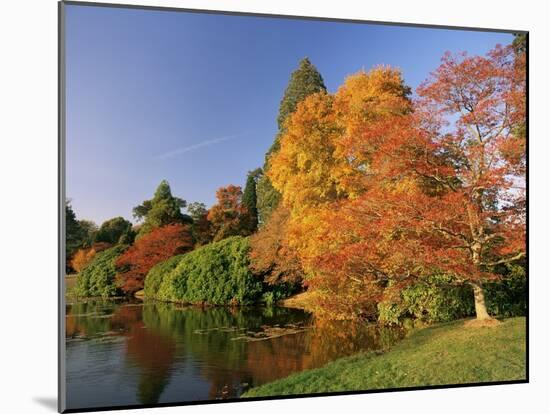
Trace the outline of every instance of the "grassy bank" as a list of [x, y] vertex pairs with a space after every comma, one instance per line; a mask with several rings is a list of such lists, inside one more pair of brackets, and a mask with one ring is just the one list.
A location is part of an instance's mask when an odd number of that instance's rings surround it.
[[65, 278], [65, 294], [68, 295], [72, 294], [77, 282], [77, 277], [76, 273], [71, 275], [66, 275]]
[[334, 361], [321, 368], [297, 373], [286, 378], [251, 389], [242, 397], [250, 397], [376, 389], [514, 380], [526, 379], [526, 365], [525, 318], [511, 318], [496, 327], [488, 328], [466, 328], [463, 320], [439, 325], [416, 331], [385, 354], [364, 353]]
[[314, 313], [318, 310], [316, 304], [317, 297], [314, 291], [308, 290], [307, 291], [296, 294], [282, 300], [277, 304], [280, 306], [301, 309]]

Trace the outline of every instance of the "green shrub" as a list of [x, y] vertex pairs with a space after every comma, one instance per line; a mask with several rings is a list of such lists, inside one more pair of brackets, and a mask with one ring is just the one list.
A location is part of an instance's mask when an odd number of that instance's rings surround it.
[[272, 291], [267, 291], [262, 294], [261, 302], [265, 304], [265, 305], [269, 307], [273, 306], [276, 302], [274, 292]]
[[115, 284], [116, 268], [115, 263], [118, 257], [126, 250], [127, 246], [123, 245], [118, 245], [97, 253], [91, 262], [84, 267], [77, 277], [75, 292], [78, 296], [91, 297], [105, 297], [116, 296], [119, 292]]
[[[151, 297], [162, 300], [189, 303], [203, 303], [215, 305], [223, 305], [232, 304], [247, 305], [258, 301], [262, 292], [262, 283], [250, 273], [248, 255], [250, 247], [248, 238], [235, 236], [202, 247], [194, 251], [173, 259], [178, 264], [165, 262], [166, 270], [172, 268], [159, 277], [156, 271], [150, 281], [148, 273], [145, 281], [146, 297]], [[159, 275], [162, 269], [157, 269]], [[158, 283], [160, 277], [162, 281]]]
[[158, 296], [158, 292], [164, 277], [172, 272], [184, 255], [177, 255], [168, 259], [157, 264], [147, 273], [144, 284], [144, 293], [146, 297], [154, 298]]
[[402, 318], [411, 317], [428, 322], [443, 322], [465, 317], [474, 314], [473, 292], [469, 286], [455, 286], [450, 283], [452, 279], [448, 276], [436, 275], [404, 289], [397, 300], [381, 302], [378, 306], [379, 312], [379, 321], [387, 323], [398, 323]]
[[[387, 323], [397, 323], [404, 318], [411, 317], [428, 322], [443, 322], [475, 315], [472, 289], [469, 285], [459, 286], [452, 285], [450, 277], [438, 275], [430, 277], [426, 281], [420, 282], [403, 290], [397, 300], [388, 300], [378, 304], [379, 314], [379, 321]], [[484, 290], [488, 312], [493, 316], [504, 317], [522, 316], [526, 314], [527, 302], [527, 285], [524, 266], [516, 264], [510, 264], [500, 271], [504, 279], [495, 282], [485, 283]]]
[[295, 283], [287, 282], [282, 282], [275, 284], [264, 284], [263, 289], [264, 293], [262, 295], [261, 302], [268, 306], [272, 306], [281, 300], [286, 298], [290, 296], [298, 290], [300, 285]]
[[504, 317], [523, 316], [526, 314], [527, 304], [527, 283], [525, 267], [519, 264], [509, 264], [502, 270], [503, 280], [497, 282], [487, 283], [484, 286], [488, 311], [491, 315], [495, 315]]

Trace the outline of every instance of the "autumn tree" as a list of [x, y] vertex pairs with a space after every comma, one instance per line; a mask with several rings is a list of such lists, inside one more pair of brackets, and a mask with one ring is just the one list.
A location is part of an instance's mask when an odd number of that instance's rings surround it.
[[240, 186], [229, 185], [229, 186], [218, 189], [216, 193], [217, 203], [209, 210], [207, 218], [211, 226], [214, 241], [218, 241], [231, 236], [235, 236], [239, 235], [244, 236], [250, 234], [249, 226], [250, 218], [248, 209], [244, 205], [242, 201], [242, 191]]
[[291, 247], [288, 242], [288, 223], [290, 216], [289, 210], [280, 204], [272, 214], [270, 220], [263, 226], [251, 238], [250, 266], [253, 272], [264, 277], [264, 281], [270, 284], [275, 284], [283, 282], [300, 283], [303, 278], [303, 270], [298, 256], [296, 250]]
[[192, 228], [192, 232], [194, 241], [196, 246], [201, 246], [209, 243], [213, 240], [212, 229], [210, 223], [208, 220], [208, 211], [204, 203], [196, 202], [192, 202], [187, 206], [187, 210], [189, 214], [193, 221]]
[[[269, 161], [271, 156], [279, 150], [280, 144], [280, 138], [285, 130], [285, 123], [288, 117], [295, 111], [298, 104], [308, 96], [315, 93], [326, 91], [326, 88], [322, 76], [314, 65], [306, 57], [300, 61], [298, 68], [291, 75], [287, 87], [281, 100], [277, 120], [278, 128], [278, 132], [272, 145], [266, 153], [266, 159], [263, 170], [266, 174], [270, 167]], [[258, 198], [259, 222], [266, 223], [271, 213], [277, 206], [280, 200], [280, 194], [273, 186], [268, 176], [264, 174], [259, 177], [257, 185]]]
[[[281, 138], [281, 148], [271, 161], [272, 169], [267, 173], [276, 189], [282, 193], [284, 202], [295, 214], [304, 209], [345, 198], [357, 196], [366, 189], [366, 181], [370, 176], [369, 168], [370, 158], [376, 150], [374, 142], [365, 142], [359, 130], [366, 122], [372, 122], [392, 116], [399, 116], [410, 112], [411, 105], [408, 98], [409, 88], [404, 85], [400, 72], [391, 68], [379, 67], [368, 73], [362, 71], [347, 78], [345, 83], [334, 96], [322, 92], [310, 96], [303, 101], [288, 121], [286, 131]], [[349, 148], [354, 149], [354, 153], [350, 153]]]
[[519, 85], [510, 95], [510, 102], [516, 109], [516, 118], [514, 121], [514, 129], [509, 140], [503, 146], [501, 150], [503, 155], [510, 164], [514, 166], [517, 174], [524, 176], [526, 175], [527, 133], [526, 104], [527, 88], [526, 77], [527, 79], [527, 34], [516, 34], [512, 46], [514, 54], [513, 62], [514, 68], [512, 75], [514, 84]]
[[79, 274], [83, 268], [92, 261], [96, 254], [101, 252], [111, 247], [111, 243], [103, 242], [95, 242], [91, 243], [91, 247], [87, 247], [78, 249], [74, 254], [71, 260], [71, 267]]
[[[445, 56], [442, 65], [419, 90], [421, 99], [412, 112], [407, 90], [396, 71], [384, 67], [348, 78], [333, 98], [332, 104], [323, 106], [319, 95], [306, 99], [289, 121], [287, 131], [281, 140], [281, 149], [273, 159], [269, 175], [291, 212], [289, 235], [310, 277], [308, 283], [326, 294], [322, 305], [336, 315], [372, 315], [376, 313], [375, 304], [391, 293], [434, 273], [441, 272], [452, 276], [455, 283], [471, 285], [474, 292], [477, 318], [487, 319], [482, 283], [497, 277], [493, 267], [518, 260], [525, 254], [525, 218], [524, 177], [518, 174], [523, 142], [516, 132], [518, 123], [524, 122], [524, 79], [521, 75], [521, 66], [510, 48], [497, 48], [486, 57]], [[299, 146], [290, 136], [294, 133], [303, 137]]]
[[[431, 140], [437, 151], [453, 161], [454, 172], [451, 181], [431, 165], [423, 165], [424, 169], [419, 171], [420, 177], [438, 182], [443, 186], [443, 193], [432, 206], [436, 210], [421, 214], [436, 238], [434, 245], [438, 267], [453, 273], [458, 281], [471, 284], [474, 292], [477, 319], [488, 319], [483, 289], [483, 282], [497, 277], [494, 270], [497, 265], [511, 263], [525, 256], [526, 217], [524, 168], [517, 167], [525, 164], [525, 136], [521, 127], [526, 118], [526, 76], [524, 56], [515, 54], [513, 46], [505, 47], [498, 46], [485, 56], [452, 55], [448, 53], [443, 57], [441, 65], [417, 91], [422, 99], [419, 106], [429, 125], [441, 127], [430, 130]], [[443, 256], [452, 254], [449, 248], [439, 249], [438, 241], [444, 246], [453, 245], [452, 264]]]
[[149, 232], [137, 239], [134, 244], [119, 257], [116, 262], [116, 266], [119, 271], [116, 278], [117, 285], [127, 294], [132, 294], [142, 289], [144, 284], [144, 279], [148, 272], [154, 265], [175, 255], [184, 253], [192, 249], [193, 242], [189, 225], [177, 223], [167, 225], [160, 227], [155, 227]]
[[271, 165], [268, 175], [276, 188], [281, 194], [285, 205], [295, 213], [308, 207], [316, 206], [321, 203], [335, 200], [338, 196], [337, 184], [332, 175], [335, 165], [341, 161], [333, 157], [335, 149], [334, 142], [341, 132], [335, 121], [335, 115], [333, 111], [333, 97], [325, 93], [319, 93], [306, 98], [299, 106], [289, 122], [287, 131], [281, 139], [281, 147], [278, 153], [272, 158]]
[[107, 243], [114, 244], [118, 243], [122, 236], [128, 236], [130, 240], [126, 240], [127, 243], [133, 241], [132, 223], [128, 221], [121, 217], [116, 217], [102, 223], [99, 229], [95, 235], [95, 242], [103, 242]]
[[133, 216], [139, 221], [143, 221], [143, 224], [139, 228], [138, 238], [150, 231], [154, 228], [176, 223], [186, 223], [190, 224], [190, 220], [186, 220], [186, 216], [184, 216], [180, 210], [186, 206], [186, 201], [172, 195], [169, 184], [166, 180], [162, 180], [156, 190], [153, 198], [144, 202], [133, 209]]
[[92, 248], [88, 248], [86, 249], [81, 249], [77, 250], [71, 260], [71, 267], [78, 273], [95, 257], [96, 251]]
[[[323, 306], [331, 308], [332, 315], [354, 313], [358, 309], [364, 309], [366, 291], [371, 296], [376, 290], [351, 283], [345, 278], [340, 280], [337, 273], [330, 274], [320, 271], [320, 258], [332, 253], [328, 246], [339, 248], [345, 245], [345, 238], [336, 240], [330, 236], [338, 232], [337, 223], [333, 214], [339, 204], [358, 198], [368, 190], [373, 174], [372, 160], [378, 150], [382, 137], [373, 129], [368, 137], [362, 129], [365, 125], [381, 123], [396, 125], [395, 120], [411, 112], [411, 103], [408, 97], [409, 89], [404, 83], [399, 71], [386, 67], [378, 67], [367, 73], [363, 71], [349, 77], [335, 95], [320, 93], [311, 95], [299, 104], [297, 109], [287, 122], [287, 130], [281, 138], [281, 148], [271, 161], [272, 167], [268, 173], [274, 185], [282, 194], [284, 204], [290, 211], [288, 235], [290, 246], [297, 250], [301, 263], [305, 266], [309, 285], [327, 293]], [[336, 309], [339, 304], [350, 306]]]

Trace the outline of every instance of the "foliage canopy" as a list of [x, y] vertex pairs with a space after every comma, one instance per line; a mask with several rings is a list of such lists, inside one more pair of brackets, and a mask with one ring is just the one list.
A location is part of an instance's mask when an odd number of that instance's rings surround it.
[[186, 223], [190, 224], [191, 220], [182, 214], [181, 209], [186, 207], [186, 201], [172, 195], [169, 184], [166, 180], [162, 180], [156, 190], [152, 199], [146, 200], [138, 206], [134, 207], [133, 212], [134, 217], [139, 220], [144, 220], [139, 230], [138, 237], [150, 232], [153, 228], [176, 223]]

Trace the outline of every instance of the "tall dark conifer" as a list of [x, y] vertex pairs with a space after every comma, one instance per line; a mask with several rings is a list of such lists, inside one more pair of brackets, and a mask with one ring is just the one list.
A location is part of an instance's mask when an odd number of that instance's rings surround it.
[[65, 210], [65, 228], [66, 230], [65, 235], [66, 257], [68, 261], [76, 250], [82, 246], [85, 235], [85, 233], [82, 227], [77, 219], [73, 209], [69, 201], [66, 201]]
[[247, 208], [250, 218], [250, 232], [253, 233], [257, 229], [258, 223], [257, 196], [256, 186], [257, 184], [257, 178], [261, 172], [260, 168], [250, 172], [249, 172], [244, 190], [242, 199], [243, 205]]
[[284, 131], [284, 127], [287, 117], [295, 111], [298, 103], [308, 96], [321, 91], [326, 91], [326, 87], [320, 73], [307, 57], [300, 61], [299, 66], [291, 75], [289, 82], [280, 104], [277, 120], [278, 126], [278, 132], [272, 145], [267, 152], [263, 170], [264, 170], [264, 175], [260, 177], [257, 183], [257, 204], [259, 221], [264, 224], [280, 201], [280, 195], [273, 187], [269, 179], [265, 174], [269, 169], [269, 158], [273, 153], [278, 151], [280, 145], [279, 142], [280, 137]]

